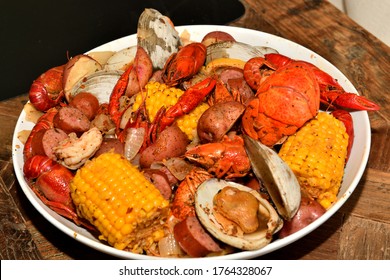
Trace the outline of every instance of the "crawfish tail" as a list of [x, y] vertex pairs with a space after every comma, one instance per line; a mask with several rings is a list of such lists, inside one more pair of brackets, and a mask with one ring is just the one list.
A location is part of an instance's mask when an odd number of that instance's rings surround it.
[[47, 157], [47, 156], [40, 155], [36, 155], [27, 159], [24, 164], [23, 169], [24, 176], [25, 176], [27, 180], [32, 180], [37, 178], [44, 172], [50, 171], [57, 163], [53, 160]]
[[286, 56], [280, 54], [274, 53], [269, 53], [264, 55], [265, 59], [269, 62], [273, 64], [276, 68], [279, 68], [284, 66], [288, 64], [293, 61], [292, 59]]
[[53, 120], [58, 111], [54, 106], [53, 108], [49, 109], [46, 113], [39, 118], [36, 124], [31, 131], [29, 136], [24, 146], [23, 155], [24, 153], [24, 159], [26, 160], [31, 157], [32, 157], [32, 142], [33, 138], [37, 132], [43, 129], [48, 129], [53, 128]]
[[34, 80], [29, 90], [29, 99], [32, 105], [38, 110], [44, 112], [57, 105], [58, 105], [65, 95], [63, 89], [63, 79], [64, 65], [60, 66], [54, 67], [39, 76], [36, 80]]

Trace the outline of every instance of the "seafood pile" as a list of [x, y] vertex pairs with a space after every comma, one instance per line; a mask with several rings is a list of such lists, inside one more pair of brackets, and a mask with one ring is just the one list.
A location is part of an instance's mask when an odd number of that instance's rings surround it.
[[[41, 201], [60, 215], [87, 229], [108, 245], [135, 253], [166, 257], [200, 257], [224, 255], [244, 250], [257, 250], [277, 239], [293, 234], [321, 216], [335, 201], [354, 138], [353, 123], [349, 112], [356, 110], [380, 110], [375, 103], [362, 96], [346, 92], [335, 79], [312, 64], [290, 58], [271, 48], [248, 45], [221, 31], [209, 32], [199, 43], [180, 36], [169, 18], [152, 9], [146, 9], [139, 18], [137, 44], [116, 52], [93, 52], [74, 56], [65, 64], [48, 70], [34, 81], [29, 92], [29, 104], [42, 113], [25, 142], [23, 172], [28, 184]], [[327, 156], [336, 158], [337, 179], [317, 168], [312, 172], [307, 170], [327, 160]], [[318, 145], [326, 141], [322, 150], [329, 149], [329, 154], [313, 154], [309, 144]], [[324, 123], [330, 125], [327, 136], [312, 131], [309, 126], [319, 127]], [[309, 158], [314, 162], [300, 169]], [[326, 181], [338, 182], [328, 188]]]

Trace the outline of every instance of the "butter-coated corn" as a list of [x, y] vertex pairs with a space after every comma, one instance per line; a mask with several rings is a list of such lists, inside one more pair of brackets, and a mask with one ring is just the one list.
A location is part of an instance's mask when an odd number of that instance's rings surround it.
[[70, 186], [72, 199], [80, 216], [88, 220], [102, 234], [98, 237], [118, 249], [127, 249], [141, 252], [148, 249], [154, 242], [158, 242], [164, 235], [163, 230], [163, 222], [167, 215], [169, 203], [161, 194], [157, 188], [134, 166], [119, 154], [111, 153], [105, 153], [87, 163], [78, 170]]
[[288, 164], [295, 174], [301, 186], [302, 190], [318, 201], [326, 209], [330, 207], [337, 199], [337, 195], [339, 191], [344, 173], [345, 162], [347, 154], [348, 138], [344, 124], [328, 113], [320, 112], [316, 117], [305, 125], [295, 134], [289, 137], [283, 144], [279, 152], [280, 157]]
[[[176, 104], [179, 98], [184, 92], [183, 90], [173, 87], [169, 87], [165, 84], [151, 81], [145, 86], [146, 92], [140, 92], [136, 97], [135, 102], [133, 106], [133, 111], [137, 110], [143, 102], [145, 102], [146, 110], [148, 114], [150, 121], [153, 121], [157, 113], [161, 107], [165, 106], [166, 109]], [[203, 102], [199, 105], [193, 110], [189, 113], [182, 116], [177, 119], [177, 125], [182, 131], [186, 133], [191, 141], [196, 135], [196, 131], [197, 123], [202, 113], [209, 108], [208, 104]]]

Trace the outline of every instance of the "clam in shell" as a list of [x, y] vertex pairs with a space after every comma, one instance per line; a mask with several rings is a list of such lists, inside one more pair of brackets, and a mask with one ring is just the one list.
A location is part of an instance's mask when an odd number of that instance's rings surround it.
[[125, 71], [129, 65], [133, 62], [136, 55], [137, 50], [137, 46], [133, 46], [120, 50], [115, 53], [109, 58], [108, 59], [104, 65], [104, 69], [108, 71], [114, 70], [118, 70]]
[[102, 70], [91, 74], [82, 79], [71, 89], [70, 96], [74, 96], [81, 92], [87, 92], [91, 93], [96, 96], [100, 104], [105, 103], [109, 103], [110, 96], [112, 91], [121, 75], [124, 72], [119, 70], [111, 71]]
[[206, 65], [215, 59], [222, 58], [228, 58], [237, 59], [241, 60], [245, 62], [254, 57], [264, 57], [263, 51], [270, 52], [268, 49], [259, 47], [252, 46], [248, 44], [240, 42], [234, 41], [222, 41], [209, 45], [207, 49]]
[[[195, 194], [195, 205], [196, 213], [200, 221], [207, 231], [217, 239], [236, 248], [244, 250], [256, 250], [265, 246], [271, 242], [273, 234], [281, 229], [283, 222], [276, 211], [267, 200], [263, 199], [257, 191], [243, 185], [236, 183], [212, 178], [202, 183], [198, 188]], [[258, 226], [253, 229], [250, 233], [245, 233], [239, 225], [221, 216], [221, 212], [214, 202], [217, 194], [226, 189], [224, 188], [229, 188], [229, 191], [234, 190], [252, 195], [257, 202], [255, 210], [255, 219], [258, 219]], [[237, 209], [235, 207], [230, 209]]]
[[177, 52], [182, 43], [179, 34], [174, 27], [170, 19], [154, 9], [145, 9], [143, 13], [140, 16], [138, 21], [137, 36], [138, 46], [143, 47], [150, 57], [153, 62], [153, 67], [156, 69], [162, 69], [164, 66], [167, 60], [172, 54]]
[[295, 175], [288, 165], [284, 162], [274, 150], [268, 147], [248, 136], [244, 134], [244, 141], [246, 150], [251, 163], [252, 169], [256, 176], [263, 184], [267, 190], [280, 215], [286, 220], [291, 220], [298, 210], [300, 205], [301, 197], [301, 192], [299, 183]]

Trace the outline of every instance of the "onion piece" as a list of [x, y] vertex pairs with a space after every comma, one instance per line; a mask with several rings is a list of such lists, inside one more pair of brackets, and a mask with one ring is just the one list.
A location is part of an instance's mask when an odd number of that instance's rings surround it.
[[193, 169], [193, 164], [189, 163], [182, 158], [176, 157], [164, 161], [164, 164], [168, 169], [174, 177], [180, 181], [184, 180], [187, 174]]
[[145, 130], [142, 126], [141, 128], [128, 128], [127, 131], [124, 148], [124, 155], [126, 159], [130, 161], [136, 156], [143, 144], [145, 135]]
[[159, 239], [158, 245], [161, 258], [162, 257], [175, 257], [181, 256], [185, 255], [178, 243], [175, 239], [173, 235], [174, 234], [169, 234], [160, 240]]

